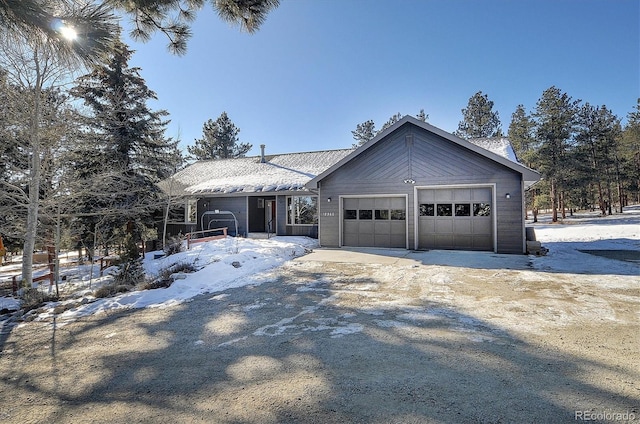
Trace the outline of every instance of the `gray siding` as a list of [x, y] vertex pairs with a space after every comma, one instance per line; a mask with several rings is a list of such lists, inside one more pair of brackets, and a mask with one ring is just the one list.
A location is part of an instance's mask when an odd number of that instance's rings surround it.
[[238, 234], [246, 236], [247, 232], [247, 222], [246, 199], [245, 195], [240, 197], [211, 197], [200, 199], [198, 201], [198, 218], [197, 226], [198, 230], [202, 230], [200, 220], [204, 211], [224, 210], [233, 212], [238, 222]]
[[[481, 184], [496, 184], [496, 204], [492, 206], [497, 216], [497, 251], [507, 253], [523, 253], [523, 228], [521, 178], [519, 173], [470, 150], [466, 149], [430, 132], [412, 125], [405, 125], [378, 142], [367, 150], [339, 168], [320, 181], [320, 243], [324, 246], [338, 246], [340, 231], [340, 205], [338, 201], [340, 195], [407, 194], [409, 199], [407, 212], [409, 247], [414, 248], [415, 218], [414, 186]], [[404, 183], [404, 179], [412, 179], [416, 184]], [[511, 199], [505, 199], [505, 193], [510, 193]], [[328, 197], [332, 197], [332, 202], [327, 202]]]

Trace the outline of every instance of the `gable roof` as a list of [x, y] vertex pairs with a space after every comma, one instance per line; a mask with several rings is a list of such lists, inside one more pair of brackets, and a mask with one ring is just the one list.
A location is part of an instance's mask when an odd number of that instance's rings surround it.
[[353, 149], [336, 150], [270, 155], [265, 157], [266, 161], [262, 164], [260, 156], [200, 161], [193, 163], [177, 173], [172, 177], [159, 183], [162, 190], [173, 195], [178, 195], [247, 193], [293, 191], [302, 191], [307, 190], [306, 183], [349, 154]]
[[[441, 137], [453, 143], [479, 154], [487, 158], [503, 165], [521, 174], [525, 183], [525, 187], [529, 187], [540, 179], [540, 175], [535, 171], [517, 162], [517, 159], [507, 139], [500, 139], [503, 141], [496, 141], [496, 139], [474, 139], [477, 141], [463, 139], [429, 124], [419, 120], [409, 115], [407, 115], [393, 125], [378, 134], [371, 140], [356, 149], [326, 170], [308, 182], [307, 187], [315, 190], [318, 186], [318, 182], [373, 146], [388, 135], [405, 125], [413, 125], [423, 129]], [[491, 144], [486, 140], [492, 140]]]

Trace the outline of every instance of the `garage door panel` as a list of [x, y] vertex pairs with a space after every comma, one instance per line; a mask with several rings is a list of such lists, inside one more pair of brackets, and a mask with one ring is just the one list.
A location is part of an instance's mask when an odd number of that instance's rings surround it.
[[449, 202], [453, 201], [453, 194], [452, 190], [448, 189], [450, 190], [440, 189], [442, 190], [434, 190], [435, 194], [435, 201], [438, 202]]
[[492, 236], [488, 235], [474, 235], [473, 238], [473, 249], [476, 250], [492, 250], [493, 240]]
[[437, 218], [435, 221], [435, 230], [436, 234], [452, 234], [453, 232], [453, 220], [449, 218], [450, 219], [441, 218]]
[[491, 189], [487, 188], [474, 188], [472, 191], [472, 200], [475, 202], [485, 202], [490, 203], [492, 200], [492, 194]]
[[457, 189], [453, 190], [454, 195], [453, 196], [453, 200], [458, 201], [465, 201], [470, 199], [471, 197], [471, 189]]
[[372, 233], [368, 233], [362, 232], [358, 235], [358, 243], [354, 246], [361, 246], [365, 247], [367, 246], [371, 247], [375, 247], [375, 243], [374, 236]]
[[344, 245], [355, 246], [358, 244], [358, 235], [357, 233], [353, 233], [347, 234], [346, 232], [343, 236], [343, 243]]
[[473, 237], [469, 234], [455, 234], [453, 239], [454, 241], [454, 245], [456, 248], [468, 250], [473, 248]]
[[451, 249], [454, 247], [453, 240], [453, 235], [451, 234], [435, 234], [434, 237], [435, 242], [437, 246], [442, 249]]
[[472, 232], [472, 223], [470, 219], [456, 219], [454, 220], [453, 221], [454, 225], [453, 232], [457, 234], [471, 234]]
[[402, 234], [391, 234], [389, 240], [390, 246], [388, 247], [397, 248], [405, 248], [406, 246], [406, 236]]
[[343, 226], [343, 230], [345, 234], [357, 234], [358, 232], [358, 228], [359, 226], [357, 221], [353, 220], [345, 220]]
[[492, 226], [491, 219], [485, 217], [484, 219], [477, 218], [473, 220], [473, 233], [491, 234], [491, 230]]

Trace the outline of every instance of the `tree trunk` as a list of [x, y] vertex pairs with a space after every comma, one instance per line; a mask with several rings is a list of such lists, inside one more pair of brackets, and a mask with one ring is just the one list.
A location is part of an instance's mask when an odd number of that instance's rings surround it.
[[597, 183], [598, 193], [598, 197], [599, 207], [603, 216], [606, 215], [606, 204], [603, 190], [602, 185], [600, 180], [598, 180]]
[[623, 207], [626, 206], [624, 201], [625, 195], [621, 176], [619, 160], [617, 155], [614, 156], [615, 166], [615, 173], [618, 199], [620, 207], [619, 208], [619, 213], [623, 213]]
[[27, 217], [26, 230], [23, 250], [22, 271], [22, 280], [23, 284], [30, 288], [33, 278], [33, 256], [37, 234], [39, 205], [40, 182], [42, 173], [40, 151], [40, 137], [39, 128], [40, 124], [41, 104], [42, 79], [39, 69], [38, 62], [36, 60], [36, 82], [33, 90], [34, 100], [34, 105], [31, 117], [30, 132], [30, 145], [31, 159], [29, 175], [29, 202], [27, 208]]
[[552, 222], [557, 222], [558, 220], [558, 214], [557, 195], [557, 191], [556, 182], [555, 178], [551, 178], [550, 185], [550, 196], [552, 212]]

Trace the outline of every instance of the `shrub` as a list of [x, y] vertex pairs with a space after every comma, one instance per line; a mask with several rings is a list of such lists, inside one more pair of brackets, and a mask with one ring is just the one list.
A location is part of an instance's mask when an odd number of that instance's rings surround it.
[[172, 277], [173, 274], [181, 272], [184, 273], [190, 273], [194, 272], [198, 270], [193, 264], [185, 262], [180, 262], [161, 270], [159, 274], [155, 279], [147, 281], [142, 287], [142, 289], [147, 290], [159, 288], [166, 288], [170, 286], [174, 281]]
[[114, 283], [117, 285], [121, 285], [134, 286], [140, 282], [144, 280], [144, 271], [140, 260], [135, 259], [124, 263], [120, 265], [118, 271], [114, 276]]
[[99, 288], [93, 293], [96, 298], [104, 298], [112, 296], [116, 294], [130, 291], [134, 286], [123, 284], [119, 284], [115, 282], [108, 284], [104, 285]]
[[164, 246], [164, 252], [166, 256], [169, 256], [184, 251], [184, 248], [181, 236], [177, 236], [175, 237], [170, 238], [166, 246]]
[[23, 294], [21, 297], [21, 309], [25, 312], [38, 308], [47, 302], [54, 301], [58, 300], [58, 298], [52, 295], [46, 294], [43, 293], [36, 288], [32, 288], [30, 289], [25, 289]]

